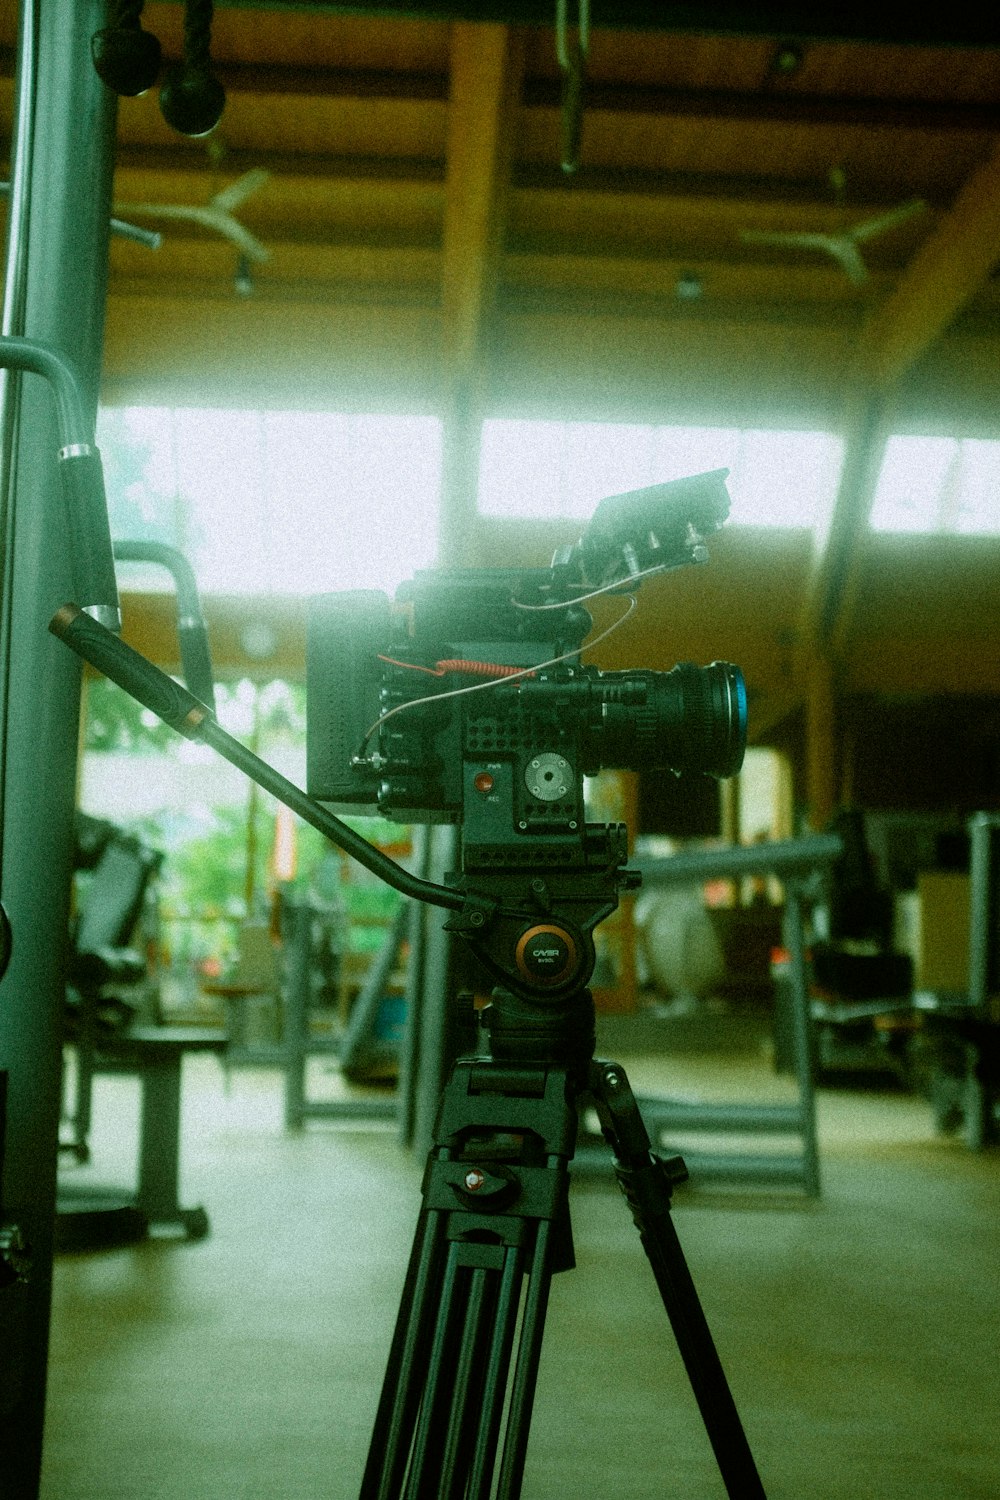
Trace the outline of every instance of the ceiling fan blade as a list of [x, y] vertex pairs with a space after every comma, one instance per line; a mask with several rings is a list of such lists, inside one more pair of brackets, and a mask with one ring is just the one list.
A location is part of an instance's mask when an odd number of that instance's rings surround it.
[[741, 238], [744, 242], [780, 246], [825, 250], [829, 250], [831, 240], [830, 236], [817, 232], [774, 231], [760, 231], [746, 230], [741, 232]]
[[839, 264], [851, 282], [856, 286], [864, 285], [869, 279], [868, 269], [853, 238], [846, 236], [829, 237], [826, 243], [826, 250]]
[[185, 205], [175, 204], [137, 203], [132, 202], [122, 203], [116, 202], [113, 206], [114, 214], [143, 217], [166, 218], [180, 219], [192, 217], [194, 210]]
[[230, 213], [238, 207], [268, 182], [271, 175], [267, 170], [260, 168], [248, 171], [230, 185], [222, 189], [211, 198], [209, 206]]
[[854, 285], [863, 285], [868, 279], [867, 268], [853, 239], [846, 235], [838, 236], [819, 233], [768, 231], [742, 231], [742, 241], [798, 249], [815, 250], [834, 258]]
[[197, 223], [227, 239], [252, 260], [262, 264], [269, 260], [271, 253], [262, 242], [242, 225], [230, 214], [212, 206], [169, 204], [135, 203], [135, 204], [114, 204], [114, 213], [140, 218], [148, 217]]
[[239, 250], [253, 260], [262, 263], [270, 260], [270, 252], [261, 241], [234, 218], [231, 214], [217, 209], [214, 205], [197, 211], [197, 219], [237, 246]]
[[916, 198], [882, 214], [855, 226], [846, 232], [850, 238], [856, 242], [864, 242], [883, 234], [897, 225], [904, 222], [927, 207], [925, 200]]

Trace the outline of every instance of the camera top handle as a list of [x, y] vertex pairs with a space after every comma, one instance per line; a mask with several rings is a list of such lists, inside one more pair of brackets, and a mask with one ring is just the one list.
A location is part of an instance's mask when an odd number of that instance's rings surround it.
[[[75, 604], [66, 604], [54, 616], [48, 628], [82, 658], [185, 737], [205, 743], [370, 871], [407, 897], [459, 912], [468, 906], [468, 898], [459, 891], [413, 875], [263, 761], [222, 728], [208, 706]], [[480, 896], [475, 905], [484, 905]]]

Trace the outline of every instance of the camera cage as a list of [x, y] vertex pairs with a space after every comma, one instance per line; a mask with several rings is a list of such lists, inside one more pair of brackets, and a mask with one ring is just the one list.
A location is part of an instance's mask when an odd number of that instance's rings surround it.
[[[582, 538], [558, 550], [547, 568], [425, 570], [401, 586], [392, 603], [382, 591], [366, 590], [321, 595], [311, 602], [307, 642], [308, 759], [307, 782], [310, 794], [342, 812], [380, 812], [404, 822], [465, 822], [461, 789], [414, 783], [413, 709], [425, 720], [436, 714], [439, 739], [427, 757], [456, 764], [463, 753], [459, 735], [445, 731], [446, 704], [474, 711], [484, 700], [474, 697], [489, 688], [491, 703], [515, 696], [508, 690], [515, 681], [521, 698], [542, 696], [527, 680], [579, 657], [593, 622], [584, 604], [602, 594], [633, 594], [651, 574], [707, 560], [706, 538], [721, 527], [730, 509], [724, 469], [606, 498], [600, 502]], [[387, 732], [410, 786], [383, 785], [383, 773], [391, 769], [394, 756], [377, 743], [383, 725], [405, 711], [409, 716]], [[444, 689], [428, 680], [466, 675], [480, 680]], [[625, 614], [589, 644], [590, 650], [625, 622]]]

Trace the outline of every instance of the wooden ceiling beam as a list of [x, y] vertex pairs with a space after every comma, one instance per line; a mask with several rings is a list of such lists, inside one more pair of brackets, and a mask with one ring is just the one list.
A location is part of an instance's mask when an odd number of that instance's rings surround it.
[[[943, 102], [912, 98], [877, 98], [808, 93], [793, 89], [738, 90], [609, 84], [590, 78], [585, 95], [586, 112], [745, 122], [847, 127], [868, 130], [875, 128], [941, 133], [995, 133], [1000, 127], [1000, 105], [956, 101]], [[552, 79], [527, 79], [523, 93], [526, 108], [559, 109], [561, 101], [560, 84]]]
[[[416, 301], [421, 305], [440, 305], [440, 253], [437, 249], [405, 244], [330, 245], [288, 241], [267, 243], [272, 255], [265, 266], [253, 266], [250, 273], [254, 297], [277, 300], [335, 296], [347, 288], [366, 289], [365, 301], [375, 300], [387, 305]], [[151, 294], [185, 300], [234, 295], [237, 248], [218, 237], [170, 234], [155, 253], [129, 244], [112, 244], [109, 289], [110, 296]]]
[[306, 150], [276, 149], [260, 150], [228, 145], [223, 158], [216, 165], [203, 150], [192, 150], [192, 144], [158, 145], [134, 143], [126, 137], [119, 140], [116, 152], [116, 181], [157, 177], [169, 179], [233, 180], [250, 169], [263, 168], [284, 181], [323, 185], [329, 181], [371, 183], [403, 192], [410, 184], [417, 188], [444, 183], [444, 158], [368, 156], [346, 156]]
[[446, 192], [442, 241], [443, 366], [447, 385], [440, 534], [442, 560], [461, 563], [467, 554], [473, 529], [486, 348], [495, 306], [505, 225], [516, 110], [522, 82], [523, 48], [521, 36], [500, 25], [458, 23], [452, 29], [451, 88], [447, 136]]
[[758, 173], [750, 167], [746, 172], [673, 170], [653, 171], [639, 165], [618, 168], [581, 166], [570, 181], [555, 162], [548, 166], [535, 162], [514, 164], [511, 180], [517, 193], [598, 201], [628, 197], [691, 200], [708, 203], [723, 201], [734, 211], [762, 205], [778, 209], [843, 216], [844, 212], [862, 214], [870, 210], [883, 210], [898, 203], [898, 196], [867, 194], [842, 205], [835, 201], [825, 174], [807, 178]]
[[445, 204], [442, 244], [442, 294], [447, 362], [458, 378], [464, 378], [477, 359], [484, 325], [489, 319], [499, 279], [499, 264], [505, 224], [515, 97], [519, 81], [519, 49], [505, 27], [460, 24], [454, 27], [452, 58], [452, 94], [449, 108]]
[[[291, 95], [319, 101], [325, 98], [389, 99], [447, 101], [449, 87], [447, 74], [439, 71], [344, 68], [285, 64], [228, 62], [215, 56], [212, 71], [230, 95]], [[0, 81], [13, 81], [17, 53], [10, 47], [0, 47]], [[180, 61], [180, 55], [173, 57], [164, 49], [164, 62]]]
[[[996, 46], [996, 30], [991, 12], [962, 0], [948, 7], [897, 10], [814, 2], [808, 5], [769, 4], [750, 7], [743, 3], [703, 3], [674, 7], [655, 0], [610, 0], [594, 9], [592, 26], [681, 36], [726, 34], [741, 38], [781, 38], [790, 34], [821, 42], [859, 42], [871, 45]], [[370, 17], [487, 22], [546, 28], [553, 26], [552, 0], [367, 0], [356, 8]], [[297, 0], [305, 10], [324, 10], [327, 0]], [[236, 8], [254, 0], [229, 0]]]
[[[645, 206], [662, 217], [693, 212], [721, 217], [743, 225], [774, 219], [776, 228], [840, 229], [845, 212], [858, 221], [896, 206], [898, 199], [868, 194], [843, 207], [833, 202], [827, 186], [820, 180], [718, 173], [593, 169], [581, 167], [570, 184], [558, 165], [510, 164], [510, 204], [517, 217], [633, 209]], [[147, 177], [162, 177], [168, 196], [174, 196], [168, 182], [176, 178], [179, 191], [187, 191], [192, 178], [233, 180], [247, 170], [263, 167], [284, 184], [318, 189], [333, 183], [361, 183], [378, 190], [406, 192], [439, 186], [445, 179], [444, 158], [350, 157], [306, 151], [240, 149], [231, 145], [218, 167], [189, 145], [166, 146], [130, 143], [126, 137], [117, 145], [116, 190], [120, 196], [149, 197]]]
[[892, 295], [873, 316], [863, 335], [859, 357], [865, 375], [879, 391], [886, 391], [899, 382], [988, 279], [1000, 259], [1000, 146], [962, 187], [952, 207], [918, 251]]
[[[740, 230], [747, 227], [836, 232], [843, 212], [813, 188], [807, 195], [785, 181], [756, 181], [741, 196], [732, 182], [671, 174], [669, 180], [647, 180], [640, 174], [581, 172], [573, 185], [544, 173], [521, 174], [511, 173], [504, 262], [565, 264], [577, 286], [587, 265], [648, 264], [647, 279], [675, 261], [743, 269], [749, 278], [785, 275], [815, 280], [819, 295], [856, 304], [859, 296], [833, 264], [815, 252], [741, 245]], [[373, 234], [377, 243], [394, 238], [439, 244], [445, 199], [443, 161], [351, 160], [333, 156], [295, 157], [285, 153], [229, 152], [218, 168], [183, 149], [124, 147], [120, 149], [114, 187], [117, 202], [199, 203], [249, 170], [265, 169], [272, 179], [248, 202], [244, 217], [260, 234], [283, 242], [360, 243]], [[927, 212], [899, 231], [873, 258], [872, 274], [879, 277], [934, 217]], [[885, 211], [887, 203], [866, 200], [851, 206], [851, 218], [860, 221]]]
[[845, 462], [829, 530], [819, 558], [806, 608], [806, 634], [819, 652], [842, 654], [850, 631], [859, 568], [886, 437], [891, 397], [896, 386], [983, 286], [1000, 258], [1000, 150], [998, 146], [984, 164], [968, 179], [951, 208], [919, 250], [886, 302], [874, 313], [862, 332], [855, 365], [854, 388], [850, 397]]
[[[767, 87], [757, 90], [622, 84], [589, 79], [585, 106], [588, 113], [764, 123], [958, 134], [994, 134], [1000, 131], [1000, 105], [975, 101], [872, 97], [809, 92], [792, 87]], [[446, 73], [416, 69], [344, 68], [266, 63], [239, 63], [216, 59], [213, 70], [229, 96], [294, 96], [320, 104], [325, 100], [386, 100], [444, 102], [449, 96], [449, 80]], [[525, 77], [517, 102], [528, 111], [561, 108], [561, 85], [557, 79]], [[13, 48], [0, 47], [0, 81], [8, 83], [13, 80], [15, 56]]]
[[[845, 300], [837, 269], [791, 269], [718, 261], [561, 255], [529, 256], [507, 254], [502, 261], [495, 307], [504, 317], [536, 312], [585, 319], [621, 315], [663, 320], [792, 323], [818, 330], [859, 326], [861, 305]], [[370, 305], [441, 305], [441, 245], [400, 233], [330, 239], [314, 221], [307, 235], [285, 225], [278, 235], [255, 223], [271, 255], [266, 264], [252, 269], [255, 300], [286, 301], [357, 298]], [[182, 302], [232, 297], [236, 248], [207, 230], [172, 222], [157, 252], [127, 241], [112, 240], [109, 293], [116, 297], [157, 294]], [[694, 273], [705, 281], [706, 294], [689, 303], [677, 294], [678, 281]], [[888, 283], [880, 273], [869, 283], [875, 289]]]

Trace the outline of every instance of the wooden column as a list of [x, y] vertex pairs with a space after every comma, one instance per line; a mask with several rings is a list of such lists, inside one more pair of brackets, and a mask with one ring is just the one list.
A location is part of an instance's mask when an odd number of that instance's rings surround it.
[[1000, 150], [998, 146], [963, 186], [951, 208], [918, 251], [889, 297], [871, 316], [861, 333], [848, 393], [844, 424], [846, 443], [844, 469], [829, 528], [820, 549], [805, 613], [805, 637], [813, 648], [842, 654], [849, 637], [858, 575], [888, 427], [888, 417], [895, 388], [985, 282], [1000, 258]]
[[840, 789], [836, 784], [834, 667], [848, 649], [872, 505], [891, 422], [891, 406], [898, 383], [946, 329], [1000, 260], [1000, 150], [998, 146], [966, 183], [951, 208], [919, 250], [887, 300], [869, 317], [860, 337], [845, 410], [846, 451], [841, 479], [829, 527], [821, 541], [801, 624], [808, 666], [804, 684], [808, 729], [808, 800], [813, 827], [822, 827]]

